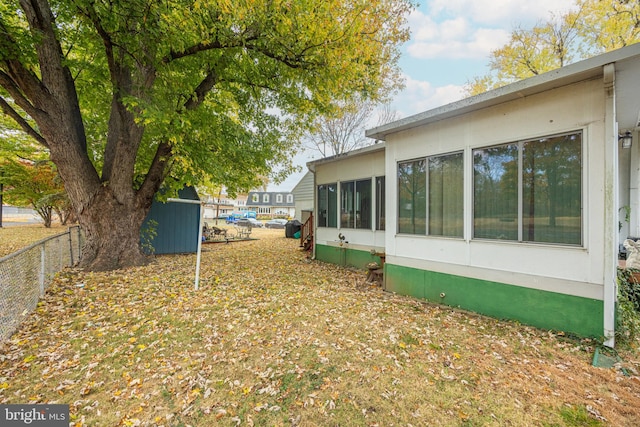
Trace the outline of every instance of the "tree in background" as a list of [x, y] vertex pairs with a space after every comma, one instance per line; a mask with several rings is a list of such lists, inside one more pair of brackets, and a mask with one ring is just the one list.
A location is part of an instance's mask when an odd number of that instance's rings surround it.
[[203, 176], [230, 189], [248, 189], [256, 185], [259, 177], [276, 173], [275, 180], [286, 175], [291, 166], [291, 152], [307, 125], [320, 113], [328, 111], [334, 99], [378, 99], [398, 72], [399, 45], [409, 38], [404, 19], [413, 6], [411, 0], [250, 0], [170, 0], [159, 2], [140, 0], [5, 0], [0, 5], [0, 107], [13, 121], [15, 126], [47, 149], [61, 177], [86, 238], [80, 266], [103, 271], [147, 262], [140, 248], [140, 227], [161, 184], [170, 189], [198, 183]]
[[51, 226], [54, 213], [59, 213], [61, 220], [66, 219], [65, 210], [68, 200], [63, 186], [54, 164], [47, 160], [36, 161], [18, 160], [5, 160], [0, 163], [0, 181], [3, 185], [5, 201], [16, 206], [33, 208], [42, 219], [46, 228]]
[[371, 121], [377, 117], [377, 125], [383, 125], [396, 119], [396, 112], [390, 109], [390, 105], [386, 103], [379, 108], [375, 108], [380, 105], [370, 101], [359, 99], [347, 102], [339, 102], [332, 112], [319, 116], [312, 124], [305, 137], [306, 148], [319, 152], [323, 158], [345, 153], [372, 143], [365, 135], [365, 130], [372, 125]]
[[598, 0], [576, 0], [576, 9], [557, 16], [552, 15], [549, 21], [540, 23], [529, 29], [517, 28], [512, 32], [510, 40], [505, 46], [492, 52], [490, 56], [490, 71], [487, 75], [474, 78], [466, 84], [465, 91], [467, 96], [474, 95], [549, 71], [588, 57], [629, 45], [640, 41], [640, 2], [625, 0], [602, 1]]
[[587, 41], [591, 53], [596, 54], [620, 48], [640, 41], [640, 2], [632, 0], [599, 1], [595, 0], [577, 0], [577, 4], [581, 11], [581, 16], [579, 28], [580, 36]]
[[42, 219], [46, 227], [50, 227], [54, 212], [59, 218], [61, 223], [65, 224], [73, 218], [70, 204], [61, 179], [54, 164], [47, 160], [48, 153], [30, 137], [21, 132], [10, 129], [11, 118], [3, 114], [0, 118], [0, 183], [3, 188], [3, 202], [7, 202], [15, 206], [33, 208]]

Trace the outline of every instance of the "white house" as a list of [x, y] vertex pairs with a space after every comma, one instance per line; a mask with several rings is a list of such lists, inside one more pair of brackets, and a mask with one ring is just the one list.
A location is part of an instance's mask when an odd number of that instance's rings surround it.
[[640, 236], [640, 144], [637, 137], [640, 124], [640, 43], [367, 131], [367, 136], [382, 142], [347, 154], [308, 163], [315, 176], [315, 257], [320, 260], [362, 267], [384, 252], [384, 289], [501, 318], [515, 319], [533, 326], [604, 338], [607, 345], [613, 345], [618, 245], [627, 236]]

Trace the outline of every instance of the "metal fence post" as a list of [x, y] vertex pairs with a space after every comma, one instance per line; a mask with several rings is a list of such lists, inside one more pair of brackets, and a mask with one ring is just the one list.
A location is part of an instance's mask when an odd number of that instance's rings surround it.
[[68, 232], [67, 230], [69, 240], [70, 258], [70, 265], [73, 266], [74, 264], [73, 245], [71, 234], [71, 228], [68, 228]]
[[45, 245], [44, 241], [40, 247], [40, 272], [39, 276], [40, 296], [41, 298], [44, 297], [45, 291], [44, 287], [45, 277], [45, 249], [46, 243]]

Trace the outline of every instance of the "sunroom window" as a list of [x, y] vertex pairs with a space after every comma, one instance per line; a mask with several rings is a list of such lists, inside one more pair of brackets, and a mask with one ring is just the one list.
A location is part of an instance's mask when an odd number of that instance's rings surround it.
[[386, 201], [385, 186], [385, 176], [375, 177], [376, 204], [376, 212], [375, 216], [376, 220], [376, 230], [385, 230], [386, 223], [385, 216], [385, 205]]
[[474, 237], [479, 238], [575, 245], [582, 245], [582, 132], [570, 133], [473, 150], [474, 188]]
[[451, 237], [463, 237], [463, 210], [464, 199], [463, 194], [464, 189], [463, 182], [463, 152], [428, 158], [428, 227], [427, 234], [431, 235]]
[[464, 161], [463, 152], [446, 154], [405, 162], [398, 163], [398, 193], [399, 213], [398, 229], [399, 233], [453, 237], [463, 237], [464, 225], [464, 187], [463, 183], [464, 175]]
[[318, 227], [328, 227], [337, 228], [337, 183], [332, 183], [330, 184], [326, 184], [318, 185], [317, 190], [318, 215], [317, 222]]
[[413, 160], [415, 161], [402, 162], [398, 164], [398, 233], [419, 234], [425, 235], [426, 231], [426, 159]]
[[372, 179], [366, 179], [364, 180], [340, 182], [341, 194], [341, 228], [371, 229], [372, 209]]

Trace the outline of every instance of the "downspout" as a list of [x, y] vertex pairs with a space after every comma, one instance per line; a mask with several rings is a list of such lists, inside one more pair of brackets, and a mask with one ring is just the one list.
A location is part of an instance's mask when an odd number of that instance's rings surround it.
[[640, 157], [640, 144], [638, 144], [638, 137], [636, 132], [633, 132], [634, 142], [631, 147], [630, 160], [630, 176], [629, 189], [630, 193], [629, 198], [629, 232], [628, 236], [640, 236], [640, 165], [638, 161]]
[[613, 348], [615, 344], [615, 317], [617, 294], [617, 246], [618, 236], [617, 232], [618, 172], [618, 137], [616, 109], [615, 65], [611, 63], [603, 66], [603, 80], [605, 92], [605, 114], [604, 127], [605, 137], [604, 164], [605, 168], [604, 181], [604, 217], [605, 221], [604, 242], [604, 259], [603, 310], [604, 314], [603, 325], [604, 345]]

